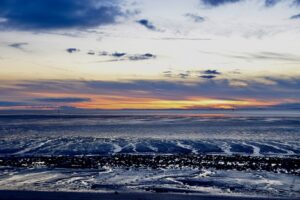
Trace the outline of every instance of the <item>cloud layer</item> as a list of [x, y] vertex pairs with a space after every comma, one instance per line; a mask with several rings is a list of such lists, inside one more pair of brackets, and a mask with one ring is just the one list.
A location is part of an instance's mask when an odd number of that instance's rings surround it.
[[[240, 80], [216, 79], [206, 78], [198, 82], [190, 83], [170, 81], [152, 80], [121, 81], [117, 82], [111, 81], [54, 81], [25, 81], [14, 85], [15, 89], [7, 88], [0, 88], [0, 97], [4, 99], [8, 96], [12, 98], [0, 103], [0, 107], [14, 107], [28, 105], [34, 107], [38, 106], [41, 107], [70, 106], [82, 108], [142, 108], [146, 106], [148, 108], [192, 108], [188, 106], [202, 107], [234, 105], [236, 101], [242, 107], [256, 107], [280, 104], [293, 103], [300, 103], [300, 94], [299, 90], [300, 84], [300, 79], [284, 79], [268, 78], [266, 77], [261, 80]], [[23, 98], [19, 98], [19, 101], [25, 103], [14, 102], [15, 97], [21, 96], [21, 93]], [[217, 76], [215, 75], [202, 75], [205, 76]], [[206, 105], [207, 101], [212, 102]], [[245, 84], [237, 84], [237, 82]], [[218, 72], [211, 72], [214, 74]]]

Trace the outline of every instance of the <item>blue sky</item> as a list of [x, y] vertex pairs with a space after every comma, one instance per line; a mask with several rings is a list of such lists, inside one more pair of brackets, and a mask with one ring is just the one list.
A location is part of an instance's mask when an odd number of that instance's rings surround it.
[[55, 109], [65, 105], [83, 108], [119, 109], [126, 108], [195, 108], [213, 107], [220, 108], [267, 106], [298, 103], [300, 98], [299, 88], [300, 84], [300, 5], [300, 0], [166, 0], [162, 1], [150, 0], [4, 0], [0, 1], [0, 109]]

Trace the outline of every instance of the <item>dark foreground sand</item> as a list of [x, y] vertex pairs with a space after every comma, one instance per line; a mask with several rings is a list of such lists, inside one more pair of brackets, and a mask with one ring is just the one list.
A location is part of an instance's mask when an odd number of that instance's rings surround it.
[[[206, 195], [184, 194], [169, 194], [145, 193], [141, 192], [141, 193], [98, 193], [76, 192], [48, 192], [26, 191], [16, 191], [0, 190], [0, 200], [103, 200], [147, 200], [205, 200], [243, 200], [241, 199], [250, 200], [283, 199], [285, 198], [271, 198], [249, 197], [238, 197], [218, 196]], [[289, 199], [293, 198], [286, 198]]]

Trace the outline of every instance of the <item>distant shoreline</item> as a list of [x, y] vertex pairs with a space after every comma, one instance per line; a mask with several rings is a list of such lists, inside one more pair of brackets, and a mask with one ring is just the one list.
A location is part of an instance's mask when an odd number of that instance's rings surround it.
[[44, 116], [77, 115], [121, 115], [119, 116], [126, 115], [166, 115], [189, 114], [232, 114], [237, 115], [241, 114], [242, 115], [246, 114], [247, 115], [252, 114], [256, 116], [257, 114], [261, 115], [270, 114], [271, 116], [275, 114], [279, 116], [284, 115], [289, 115], [291, 114], [299, 116], [300, 114], [300, 108], [296, 107], [292, 107], [290, 108], [246, 108], [224, 109], [79, 109], [75, 108], [71, 109], [52, 109], [48, 110], [30, 109], [26, 110], [18, 109], [0, 109], [0, 116], [20, 116], [24, 115], [41, 116], [46, 115]]

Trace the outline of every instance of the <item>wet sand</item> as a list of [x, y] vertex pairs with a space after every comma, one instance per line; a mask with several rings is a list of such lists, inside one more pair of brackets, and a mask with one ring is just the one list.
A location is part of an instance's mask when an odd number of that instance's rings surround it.
[[150, 168], [154, 169], [175, 167], [180, 168], [184, 167], [197, 168], [214, 168], [220, 170], [225, 170], [234, 169], [239, 171], [254, 170], [262, 170], [277, 173], [293, 174], [299, 176], [299, 157], [297, 156], [292, 158], [286, 157], [287, 158], [279, 157], [259, 157], [235, 155], [231, 156], [225, 155], [203, 155], [189, 154], [167, 155], [140, 155], [118, 154], [111, 156], [26, 156], [16, 156], [0, 157], [0, 166], [23, 167], [33, 167], [42, 166], [52, 168], [67, 168], [90, 169], [99, 169], [105, 166], [115, 167], [136, 168]]
[[272, 198], [264, 197], [240, 197], [236, 196], [232, 197], [228, 196], [215, 196], [211, 195], [191, 194], [177, 194], [165, 193], [161, 194], [157, 193], [148, 193], [144, 192], [136, 193], [99, 193], [77, 192], [52, 192], [30, 191], [18, 191], [0, 190], [0, 200], [101, 200], [99, 199], [108, 200], [136, 200], [134, 199], [143, 200], [194, 200], [243, 200], [241, 199], [250, 200], [261, 200], [272, 199], [276, 200], [281, 199], [288, 199], [293, 200], [293, 198], [276, 198], [270, 197]]

